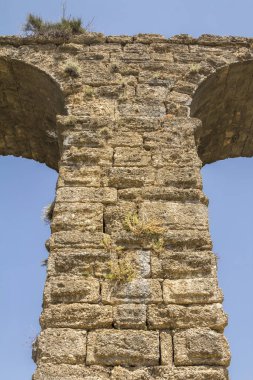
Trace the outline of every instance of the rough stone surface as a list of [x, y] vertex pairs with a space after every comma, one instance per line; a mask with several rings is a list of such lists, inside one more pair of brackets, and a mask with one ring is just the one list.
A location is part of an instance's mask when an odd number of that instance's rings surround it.
[[[59, 171], [55, 199], [50, 215], [52, 235], [46, 244], [49, 254], [41, 324], [42, 330], [34, 347], [34, 358], [38, 365], [33, 380], [228, 380], [229, 350], [223, 332], [228, 320], [221, 304], [223, 297], [217, 281], [217, 265], [208, 228], [208, 200], [202, 191], [201, 166], [227, 157], [253, 156], [252, 121], [253, 89], [248, 80], [253, 74], [253, 39], [204, 35], [196, 38], [184, 34], [168, 38], [159, 35], [105, 36], [100, 33], [88, 33], [72, 37], [68, 40], [27, 37], [0, 37], [0, 154], [25, 157], [41, 162]], [[78, 67], [78, 76], [69, 76], [65, 70], [70, 60]]]

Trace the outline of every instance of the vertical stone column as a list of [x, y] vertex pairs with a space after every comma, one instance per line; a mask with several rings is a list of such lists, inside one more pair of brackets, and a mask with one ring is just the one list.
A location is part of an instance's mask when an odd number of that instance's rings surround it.
[[197, 154], [194, 138], [194, 129], [199, 120], [187, 118], [166, 117], [162, 119], [131, 116], [114, 120], [102, 118], [63, 117], [58, 121], [62, 139], [62, 155], [52, 227], [48, 276], [44, 297], [44, 310], [41, 318], [42, 332], [35, 345], [34, 356], [38, 365], [34, 380], [88, 380], [193, 379], [223, 380], [227, 378], [225, 367], [229, 364], [229, 349], [222, 333], [227, 321], [221, 305], [223, 297], [217, 284], [216, 257], [212, 252], [208, 228], [207, 201], [202, 192], [200, 172], [201, 164]]

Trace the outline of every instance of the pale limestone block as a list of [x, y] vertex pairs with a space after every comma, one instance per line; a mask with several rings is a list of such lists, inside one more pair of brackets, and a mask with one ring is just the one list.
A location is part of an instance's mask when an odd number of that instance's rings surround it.
[[224, 335], [207, 328], [191, 329], [174, 333], [174, 342], [175, 364], [176, 366], [189, 365], [215, 365], [228, 366], [230, 362], [230, 353], [227, 341]]
[[61, 232], [56, 232], [51, 235], [49, 242], [49, 246], [50, 252], [64, 248], [64, 249], [73, 248], [71, 249], [80, 248], [84, 249], [87, 248], [99, 248], [97, 247], [103, 248], [101, 243], [103, 238], [103, 233], [96, 232], [92, 234], [88, 232], [70, 231], [59, 231]]
[[100, 187], [101, 181], [101, 168], [97, 166], [92, 166], [76, 168], [75, 167], [61, 166], [59, 172], [59, 176], [57, 184], [57, 187], [72, 186], [98, 187]]
[[66, 276], [62, 276], [50, 279], [48, 284], [49, 288], [48, 301], [54, 303], [74, 303], [78, 302], [95, 303], [99, 302], [100, 295], [99, 294], [99, 281], [91, 278], [87, 279], [77, 276], [70, 277]]
[[228, 380], [228, 372], [226, 368], [211, 366], [206, 366], [208, 367], [202, 366], [201, 367], [195, 366], [191, 366], [189, 367], [179, 367], [174, 369], [173, 374], [173, 380], [210, 380]]
[[197, 327], [208, 327], [214, 330], [223, 331], [227, 323], [227, 316], [224, 312], [221, 304], [215, 303], [215, 304], [191, 306], [177, 305], [163, 305], [165, 304], [157, 305], [148, 305], [147, 312], [147, 318], [148, 326], [152, 329], [183, 329]]
[[139, 213], [141, 218], [148, 221], [154, 219], [160, 221], [162, 225], [167, 226], [174, 229], [192, 229], [196, 228], [208, 230], [208, 211], [207, 206], [200, 203], [190, 203], [168, 202], [150, 202], [146, 201], [141, 204]]
[[118, 305], [113, 308], [113, 312], [114, 324], [116, 328], [125, 329], [146, 329], [146, 305], [130, 304], [125, 304], [121, 305]]
[[112, 164], [113, 152], [113, 148], [100, 148], [82, 147], [78, 147], [72, 146], [69, 148], [64, 150], [63, 154], [62, 159], [63, 164], [80, 164], [88, 166], [96, 166], [100, 165], [105, 166], [111, 166]]
[[107, 305], [85, 304], [60, 304], [58, 305], [51, 305], [44, 310], [40, 319], [41, 324], [44, 329], [49, 327], [60, 328], [70, 328], [89, 329], [104, 328], [108, 328], [112, 327], [113, 319], [112, 307]]
[[221, 290], [219, 289], [216, 278], [198, 278], [196, 279], [164, 280], [163, 285], [163, 294], [165, 303], [178, 304], [197, 304], [220, 303], [223, 301], [223, 295]]
[[151, 255], [151, 259], [152, 277], [156, 278], [181, 279], [193, 278], [216, 277], [216, 259], [215, 255], [211, 252], [201, 252], [181, 251], [177, 252], [169, 250], [165, 250], [158, 255], [154, 254]]
[[171, 165], [170, 167], [166, 167], [160, 168], [157, 171], [156, 181], [156, 185], [161, 186], [179, 186], [185, 189], [188, 188], [193, 188], [202, 189], [202, 181], [200, 169], [199, 167], [189, 166], [179, 167], [175, 165]]
[[119, 148], [115, 148], [114, 160], [114, 164], [115, 166], [136, 167], [141, 167], [149, 165], [151, 162], [151, 153], [142, 148], [137, 148], [117, 147]]
[[143, 365], [150, 366], [159, 364], [159, 333], [155, 332], [127, 330], [128, 331], [112, 330], [97, 330], [99, 331], [89, 333], [88, 336], [86, 365], [99, 364], [107, 366], [114, 365], [122, 365], [139, 366]]
[[53, 219], [51, 223], [51, 228], [53, 232], [62, 230], [77, 229], [77, 230], [94, 232], [96, 231], [103, 232], [103, 203], [81, 203], [57, 202], [54, 207], [53, 215]]
[[171, 367], [173, 366], [173, 345], [172, 336], [170, 332], [164, 331], [162, 332], [160, 332], [160, 343], [161, 357], [160, 361], [161, 365], [163, 365]]
[[157, 98], [161, 99], [161, 101], [165, 100], [167, 98], [169, 91], [169, 89], [163, 86], [152, 86], [144, 84], [141, 84], [137, 86], [137, 93], [136, 91], [137, 98], [142, 99], [157, 100]]
[[100, 366], [91, 366], [87, 367], [83, 365], [76, 365], [58, 364], [58, 365], [47, 363], [40, 363], [34, 376], [33, 375], [33, 380], [84, 380], [82, 379], [89, 380], [110, 380], [110, 369]]
[[97, 202], [106, 204], [115, 203], [117, 200], [117, 189], [107, 187], [105, 188], [80, 187], [65, 187], [57, 189], [57, 202], [67, 202], [71, 203], [88, 202]]
[[88, 248], [84, 249], [64, 249], [64, 248], [57, 251], [50, 255], [50, 259], [53, 261], [53, 268], [56, 274], [60, 274], [69, 273], [67, 274], [81, 275], [85, 277], [101, 274], [101, 270], [108, 266], [111, 259], [110, 253], [103, 248], [99, 249], [92, 249]]
[[196, 151], [193, 149], [189, 150], [180, 148], [164, 148], [160, 149], [158, 148], [152, 152], [152, 162], [155, 167], [160, 168], [167, 166], [169, 168], [177, 166], [184, 167], [188, 167], [189, 169], [194, 168], [201, 168], [201, 162], [197, 155]]
[[134, 273], [135, 278], [148, 278], [151, 276], [150, 255], [150, 251], [146, 250], [135, 250], [130, 251], [123, 251], [119, 253], [119, 257], [124, 260], [125, 259], [131, 264], [134, 270], [135, 274]]
[[141, 303], [145, 304], [150, 303], [158, 303], [162, 301], [162, 292], [160, 283], [156, 280], [150, 279], [136, 279], [130, 282], [126, 283], [115, 284], [111, 281], [104, 281], [102, 284], [102, 302], [109, 304], [134, 303]]
[[109, 169], [107, 174], [108, 178], [108, 186], [113, 187], [120, 189], [136, 187], [141, 188], [145, 186], [153, 185], [155, 181], [155, 170], [151, 167], [146, 168], [140, 167], [114, 167]]
[[86, 331], [75, 330], [71, 329], [53, 329], [49, 328], [41, 332], [34, 346], [34, 351], [33, 355], [37, 363], [44, 362], [48, 362], [58, 364], [79, 364], [84, 363], [86, 356], [86, 339], [87, 335]]

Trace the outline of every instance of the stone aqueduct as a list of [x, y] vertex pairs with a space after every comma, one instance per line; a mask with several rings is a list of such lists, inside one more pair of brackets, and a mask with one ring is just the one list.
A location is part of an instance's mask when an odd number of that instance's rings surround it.
[[[74, 37], [68, 41], [10, 37], [0, 37], [0, 154], [31, 158], [59, 171], [51, 230], [52, 234], [47, 244], [49, 252], [48, 269], [41, 319], [41, 332], [34, 346], [33, 356], [38, 366], [33, 380], [163, 380], [226, 380], [230, 358], [229, 346], [223, 334], [228, 319], [222, 308], [223, 295], [217, 284], [217, 267], [208, 228], [207, 200], [202, 191], [200, 168], [203, 164], [226, 158], [253, 155], [253, 39], [203, 35], [198, 40], [184, 34], [167, 39], [159, 35], [109, 36], [94, 33]], [[124, 264], [125, 275], [131, 269], [134, 274], [128, 281], [117, 280], [117, 270]], [[76, 76], [65, 74], [70, 61], [77, 69]], [[139, 222], [141, 231], [136, 231]]]

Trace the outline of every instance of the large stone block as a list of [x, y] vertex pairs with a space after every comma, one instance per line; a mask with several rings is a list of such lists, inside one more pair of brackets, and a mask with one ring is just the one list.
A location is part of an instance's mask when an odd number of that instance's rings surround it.
[[62, 158], [62, 163], [66, 165], [72, 165], [74, 164], [90, 166], [111, 166], [113, 158], [113, 148], [96, 148], [82, 147], [78, 148], [78, 147], [73, 146], [64, 150]]
[[196, 279], [170, 280], [165, 280], [163, 284], [163, 294], [165, 303], [178, 304], [198, 304], [219, 303], [223, 301], [223, 296], [222, 291], [218, 288], [217, 279], [215, 278], [198, 278]]
[[76, 203], [87, 202], [96, 202], [108, 204], [117, 202], [117, 190], [113, 188], [96, 188], [86, 187], [88, 188], [82, 187], [66, 187], [64, 188], [59, 188], [57, 192], [57, 201], [60, 202]]
[[148, 221], [153, 219], [158, 220], [165, 226], [167, 226], [173, 229], [193, 229], [195, 228], [207, 230], [208, 228], [208, 211], [207, 206], [200, 203], [189, 203], [167, 202], [149, 202], [147, 201], [142, 203], [140, 209], [139, 213], [141, 218]]
[[91, 303], [95, 303], [99, 302], [100, 296], [100, 288], [99, 281], [93, 278], [87, 279], [77, 276], [70, 277], [66, 276], [61, 276], [54, 278], [50, 279], [45, 290], [45, 301], [54, 303], [73, 303], [80, 302]]
[[86, 331], [75, 330], [71, 329], [54, 329], [48, 328], [41, 333], [34, 345], [34, 351], [33, 356], [36, 362], [37, 363], [44, 362], [48, 362], [58, 364], [81, 364], [85, 362], [86, 354], [86, 338], [87, 334]]
[[152, 303], [158, 303], [162, 301], [162, 291], [161, 286], [158, 280], [146, 279], [136, 279], [128, 283], [120, 283], [118, 284], [108, 280], [102, 283], [102, 299], [103, 303], [110, 304], [133, 303], [141, 303], [145, 304]]
[[97, 304], [71, 304], [63, 305], [59, 304], [57, 305], [52, 305], [48, 307], [44, 310], [40, 319], [41, 325], [44, 329], [49, 327], [60, 328], [67, 328], [89, 329], [104, 328], [108, 328], [112, 327], [113, 319], [112, 307], [107, 305], [106, 306]]
[[107, 366], [114, 365], [120, 365], [139, 366], [143, 365], [150, 366], [159, 364], [159, 335], [157, 332], [139, 331], [129, 330], [125, 331], [113, 330], [100, 330], [95, 332], [91, 332], [88, 334], [87, 355], [86, 363], [89, 365], [94, 364], [98, 364]]
[[160, 253], [159, 256], [155, 254], [151, 255], [151, 260], [152, 276], [156, 278], [180, 279], [193, 278], [216, 277], [216, 259], [215, 255], [210, 252], [200, 252], [182, 251], [176, 252], [167, 250]]
[[75, 186], [96, 187], [100, 187], [101, 183], [101, 168], [98, 166], [83, 166], [79, 168], [76, 168], [72, 166], [61, 166], [59, 172], [59, 176], [57, 184], [58, 188], [66, 186]]
[[109, 169], [107, 174], [108, 178], [108, 186], [113, 187], [120, 189], [136, 187], [141, 188], [145, 186], [154, 184], [155, 178], [155, 173], [152, 167], [145, 168], [141, 167], [114, 167]]
[[189, 306], [179, 305], [149, 305], [147, 311], [147, 320], [149, 328], [154, 329], [183, 329], [195, 327], [208, 327], [215, 330], [223, 331], [227, 323], [227, 317], [223, 310], [222, 305], [214, 303], [216, 304], [204, 305]]
[[62, 230], [76, 229], [84, 231], [99, 232], [103, 232], [103, 203], [69, 203], [65, 202], [63, 203], [57, 202], [54, 208], [54, 213], [53, 220], [51, 224], [52, 231], [54, 232]]
[[176, 366], [199, 365], [215, 365], [228, 366], [230, 362], [230, 354], [228, 344], [223, 334], [218, 333], [207, 328], [199, 329], [191, 329], [174, 333], [174, 358]]
[[89, 380], [110, 380], [110, 369], [100, 366], [89, 366], [87, 367], [83, 365], [72, 365], [62, 364], [58, 365], [47, 363], [40, 363], [40, 364], [34, 376], [33, 375], [33, 380], [84, 380], [82, 379]]
[[52, 234], [49, 242], [49, 246], [50, 252], [64, 248], [65, 249], [69, 249], [69, 248], [73, 249], [78, 248], [84, 249], [89, 248], [103, 248], [101, 243], [103, 238], [103, 233], [99, 233], [97, 232], [93, 233], [76, 231], [60, 231]]

